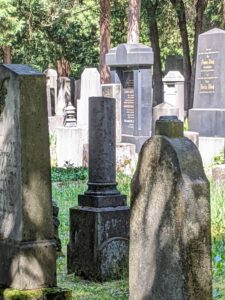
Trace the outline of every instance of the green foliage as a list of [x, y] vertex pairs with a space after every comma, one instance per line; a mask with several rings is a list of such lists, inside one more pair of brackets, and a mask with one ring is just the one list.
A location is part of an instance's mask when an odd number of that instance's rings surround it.
[[213, 165], [219, 165], [224, 164], [224, 151], [221, 151], [220, 154], [213, 157]]
[[71, 181], [86, 180], [88, 175], [87, 170], [87, 168], [79, 167], [75, 168], [68, 162], [67, 161], [64, 168], [52, 167], [51, 174], [52, 182], [64, 182]]

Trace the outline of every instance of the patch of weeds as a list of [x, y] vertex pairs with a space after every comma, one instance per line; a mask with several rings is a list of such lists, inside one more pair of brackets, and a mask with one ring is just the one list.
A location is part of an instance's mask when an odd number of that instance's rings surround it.
[[81, 167], [72, 167], [72, 166], [67, 164], [66, 166], [65, 164], [65, 168], [52, 167], [51, 172], [51, 176], [52, 182], [65, 182], [70, 181], [87, 180], [88, 176], [88, 173], [87, 168]]

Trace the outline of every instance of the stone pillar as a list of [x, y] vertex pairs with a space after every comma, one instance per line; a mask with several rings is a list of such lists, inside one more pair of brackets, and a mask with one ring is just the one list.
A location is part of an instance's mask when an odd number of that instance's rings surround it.
[[[40, 289], [39, 297], [32, 296], [32, 299], [40, 299], [42, 288], [56, 287], [56, 254], [53, 225], [53, 214], [51, 196], [51, 184], [48, 127], [45, 75], [28, 66], [11, 64], [0, 66], [0, 179], [0, 251], [1, 255], [0, 280], [0, 287], [24, 290]], [[53, 288], [50, 295], [46, 294], [45, 299], [55, 298], [60, 299], [66, 299], [64, 292], [61, 293]]]
[[175, 117], [162, 117], [156, 123], [156, 134], [144, 144], [140, 154], [136, 172], [132, 181], [129, 262], [129, 282], [130, 300], [158, 299], [195, 300], [212, 300], [211, 240], [210, 231], [210, 197], [209, 184], [204, 171], [200, 154], [197, 148], [192, 141], [183, 136], [183, 123]]
[[128, 250], [129, 214], [129, 209], [126, 205], [126, 196], [120, 194], [116, 187], [116, 157], [115, 153], [116, 149], [115, 134], [115, 99], [111, 98], [97, 97], [91, 97], [89, 100], [89, 174], [88, 189], [85, 194], [78, 196], [78, 207], [70, 209], [70, 242], [68, 246], [68, 273], [74, 272], [86, 278], [98, 280], [107, 280], [121, 277], [121, 268], [127, 268]]

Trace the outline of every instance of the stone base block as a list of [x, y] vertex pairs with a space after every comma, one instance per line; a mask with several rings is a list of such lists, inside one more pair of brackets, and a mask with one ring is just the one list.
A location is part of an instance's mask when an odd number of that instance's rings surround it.
[[48, 122], [49, 132], [50, 136], [51, 134], [54, 135], [56, 134], [56, 128], [63, 126], [63, 125], [64, 116], [63, 115], [61, 116], [54, 116], [48, 117]]
[[127, 272], [128, 268], [129, 229], [130, 210], [127, 206], [123, 206], [103, 208], [78, 207], [70, 208], [70, 240], [67, 253], [67, 263], [68, 273], [75, 273], [79, 276], [92, 280], [103, 281], [121, 278], [123, 271]]
[[60, 168], [65, 166], [67, 162], [71, 164], [75, 167], [79, 167], [82, 166], [83, 162], [83, 132], [81, 128], [73, 127], [60, 127], [56, 129], [57, 136], [56, 141], [56, 146], [57, 164]]
[[139, 153], [141, 149], [143, 144], [144, 144], [146, 140], [150, 138], [150, 136], [136, 136], [122, 135], [122, 143], [130, 143], [135, 145], [136, 147], [136, 153]]
[[56, 268], [56, 258], [55, 241], [26, 242], [19, 242], [2, 240], [0, 243], [0, 252], [2, 258], [0, 262], [0, 286], [4, 288], [13, 288], [21, 290], [36, 289], [44, 287], [52, 287], [56, 286], [56, 276], [55, 272]]
[[208, 166], [212, 164], [213, 162], [213, 158], [216, 156], [220, 155], [221, 151], [225, 152], [224, 151], [225, 147], [225, 140], [224, 138], [214, 137], [199, 137], [199, 150], [202, 158], [203, 164], [204, 166]]
[[124, 206], [127, 204], [127, 200], [125, 195], [117, 194], [119, 195], [97, 195], [99, 196], [93, 195], [88, 195], [84, 194], [86, 195], [78, 195], [78, 205], [80, 206], [97, 207], [95, 208], [108, 207], [113, 207]]
[[200, 136], [209, 137], [225, 137], [225, 109], [206, 109], [194, 108], [190, 110], [189, 111], [189, 127], [191, 131], [194, 131], [199, 132]]
[[72, 291], [65, 289], [55, 287], [53, 288], [46, 288], [35, 290], [28, 290], [24, 291], [13, 289], [4, 289], [6, 290], [1, 289], [0, 292], [0, 300], [72, 300]]

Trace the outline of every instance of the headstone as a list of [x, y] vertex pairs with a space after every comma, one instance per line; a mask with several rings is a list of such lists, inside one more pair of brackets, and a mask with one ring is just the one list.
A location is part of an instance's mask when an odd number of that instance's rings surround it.
[[47, 100], [48, 116], [54, 116], [56, 111], [57, 101], [57, 71], [53, 69], [49, 68], [48, 69], [44, 71], [44, 72], [46, 76], [46, 80], [47, 96]]
[[[0, 286], [22, 290], [41, 289], [45, 287], [56, 287], [56, 256], [53, 223], [53, 214], [51, 198], [51, 184], [47, 109], [46, 100], [46, 80], [44, 75], [27, 65], [0, 65], [0, 171], [1, 175], [0, 186], [0, 251], [1, 255], [0, 280]], [[66, 299], [63, 293], [56, 299]], [[53, 296], [46, 295], [46, 300]]]
[[94, 96], [101, 96], [102, 93], [101, 88], [100, 79], [100, 75], [97, 69], [95, 68], [86, 68], [83, 72], [81, 76], [81, 96], [79, 102], [78, 104], [77, 102], [77, 123], [78, 127], [81, 127], [84, 131], [85, 139], [85, 143], [88, 143], [88, 119], [89, 105], [88, 101], [89, 97]]
[[129, 262], [129, 284], [130, 300], [148, 299], [205, 300], [212, 300], [211, 242], [210, 229], [210, 197], [209, 184], [205, 174], [198, 149], [191, 141], [183, 136], [183, 123], [175, 117], [161, 117], [156, 126], [156, 135], [147, 141], [142, 148], [139, 158], [137, 169], [132, 181]]
[[180, 120], [184, 121], [184, 78], [180, 72], [178, 71], [171, 71], [163, 78], [164, 90], [164, 102], [166, 102], [170, 104], [179, 109], [179, 116], [178, 116]]
[[90, 97], [89, 108], [89, 178], [87, 191], [82, 195], [78, 195], [78, 207], [70, 208], [70, 241], [68, 247], [67, 265], [69, 274], [73, 272], [86, 278], [102, 281], [115, 278], [121, 278], [121, 272], [124, 267], [127, 271], [128, 249], [129, 223], [129, 209], [126, 205], [126, 196], [120, 194], [116, 187], [116, 169], [115, 165], [116, 161], [115, 116], [115, 99], [111, 98], [97, 97]]
[[199, 132], [200, 136], [211, 137], [225, 137], [225, 100], [224, 102], [225, 93], [224, 89], [225, 83], [224, 68], [225, 70], [225, 56], [224, 52], [225, 42], [225, 31], [216, 28], [199, 35], [198, 46], [196, 70], [194, 101], [194, 107], [189, 112], [189, 124], [190, 130]]
[[102, 84], [102, 96], [105, 97], [115, 98], [116, 100], [116, 143], [121, 143], [121, 128], [122, 130], [121, 121], [121, 85], [119, 84]]
[[145, 140], [151, 136], [152, 110], [152, 82], [151, 65], [153, 65], [153, 53], [151, 48], [141, 44], [122, 44], [117, 47], [110, 50], [106, 57], [106, 63], [110, 66], [112, 83], [120, 83], [122, 87], [122, 142], [128, 143], [132, 143], [136, 145], [136, 150], [138, 153]]
[[153, 108], [153, 117], [152, 128], [152, 132], [155, 133], [155, 122], [162, 116], [169, 116], [173, 115], [178, 117], [179, 115], [179, 109], [176, 107], [166, 102], [164, 102], [154, 107]]
[[70, 77], [59, 77], [58, 80], [58, 94], [56, 110], [56, 115], [64, 115], [65, 111], [64, 111], [69, 102], [71, 102], [72, 105], [74, 105], [74, 88], [75, 90], [74, 78]]

